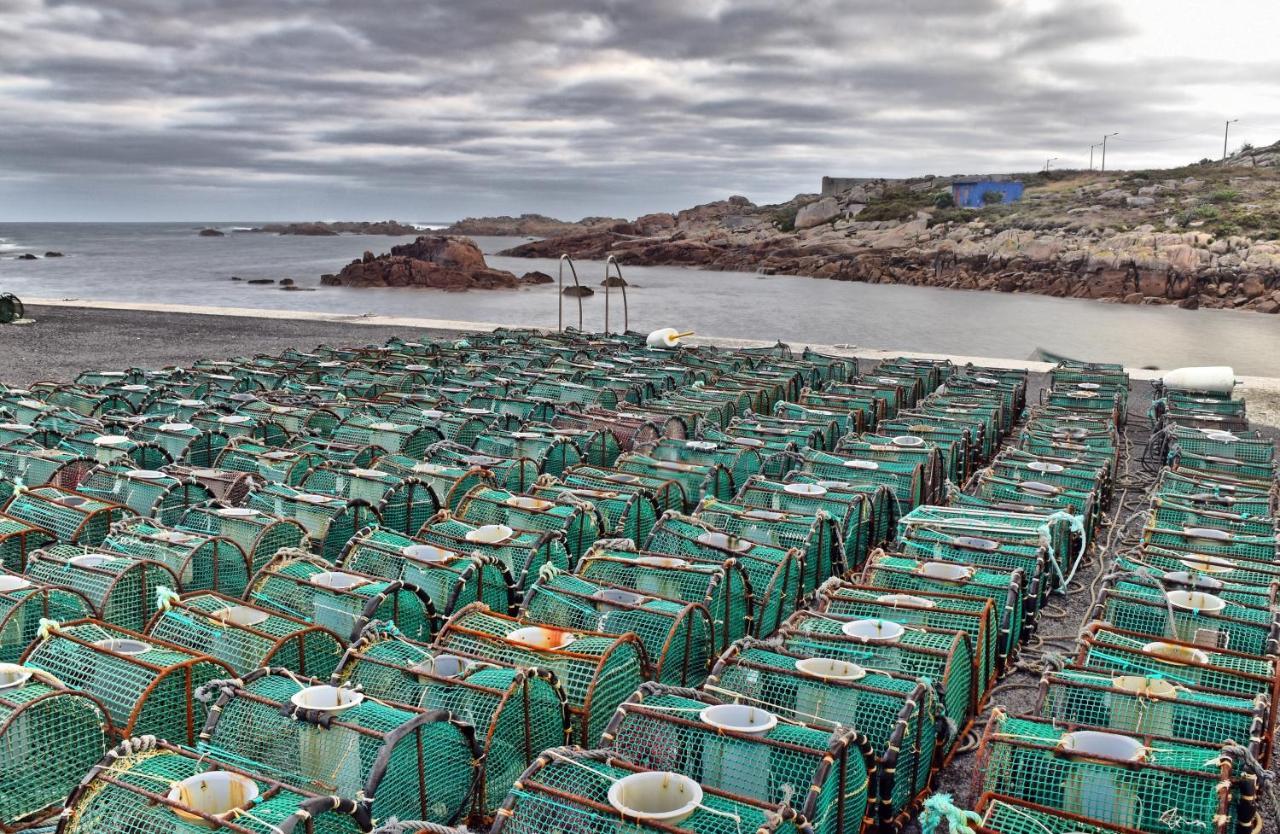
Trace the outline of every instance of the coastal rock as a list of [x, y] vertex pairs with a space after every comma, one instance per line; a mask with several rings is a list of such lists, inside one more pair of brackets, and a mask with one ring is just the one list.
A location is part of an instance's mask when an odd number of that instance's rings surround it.
[[44, 255], [45, 258], [57, 258], [64, 257], [63, 253], [56, 251], [47, 251]]
[[213, 228], [206, 228], [199, 231], [198, 236], [205, 237], [222, 237], [226, 234], [220, 230]]
[[25, 253], [17, 256], [15, 259], [20, 260], [37, 260], [39, 257], [32, 253]]
[[810, 228], [827, 222], [839, 215], [841, 206], [835, 197], [827, 197], [809, 204], [800, 208], [795, 217], [794, 226], [797, 230]]
[[312, 222], [281, 224], [270, 224], [251, 230], [255, 232], [264, 232], [282, 235], [317, 236], [335, 236], [341, 234], [354, 234], [400, 236], [418, 235], [420, 231], [417, 227], [393, 220], [383, 221], [358, 221]]
[[481, 250], [470, 238], [439, 235], [425, 235], [410, 243], [392, 247], [389, 254], [375, 256], [370, 252], [365, 252], [363, 257], [350, 263], [338, 273], [320, 276], [322, 285], [334, 285], [364, 287], [418, 287], [456, 290], [514, 288], [522, 282], [513, 273], [488, 268]]
[[276, 283], [274, 279], [264, 278], [258, 279], [249, 279], [246, 283], [250, 285], [270, 285]]
[[611, 287], [621, 287], [630, 286], [628, 282], [618, 275], [610, 275], [600, 282], [600, 286]]
[[519, 279], [520, 284], [531, 285], [550, 284], [556, 282], [553, 277], [541, 271], [531, 271], [523, 274]]
[[279, 283], [283, 286], [293, 286], [295, 283], [294, 279], [290, 278], [281, 279]]
[[594, 290], [586, 286], [567, 286], [562, 290], [562, 295], [568, 297], [589, 297], [594, 295]]

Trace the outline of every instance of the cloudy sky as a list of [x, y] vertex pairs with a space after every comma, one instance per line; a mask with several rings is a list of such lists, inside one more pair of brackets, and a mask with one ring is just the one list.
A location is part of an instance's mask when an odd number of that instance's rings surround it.
[[0, 0], [0, 220], [395, 218], [420, 221], [480, 214], [534, 211], [570, 217], [675, 209], [738, 192], [765, 203], [816, 189], [821, 175], [897, 175], [1039, 169], [1050, 156], [1062, 167], [1086, 167], [1090, 145], [1111, 131], [1108, 166], [1141, 167], [1185, 162], [1221, 154], [1223, 120], [1234, 117], [1232, 144], [1280, 140], [1280, 60], [1274, 47], [1280, 3], [1268, 0], [475, 0]]

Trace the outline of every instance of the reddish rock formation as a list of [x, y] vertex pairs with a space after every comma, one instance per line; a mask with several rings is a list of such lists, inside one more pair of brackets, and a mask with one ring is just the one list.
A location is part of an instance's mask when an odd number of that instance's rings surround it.
[[321, 275], [321, 284], [362, 287], [417, 287], [455, 290], [516, 288], [522, 282], [513, 273], [488, 268], [483, 255], [474, 242], [467, 238], [434, 235], [420, 237], [411, 243], [392, 247], [389, 254], [374, 256], [372, 252], [365, 252], [363, 257], [350, 263], [337, 274]]

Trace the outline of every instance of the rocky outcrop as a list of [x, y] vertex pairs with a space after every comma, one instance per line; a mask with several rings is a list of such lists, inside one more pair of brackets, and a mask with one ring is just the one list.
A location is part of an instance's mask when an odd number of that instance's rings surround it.
[[321, 283], [325, 285], [364, 287], [415, 287], [454, 290], [516, 288], [521, 282], [513, 273], [488, 268], [483, 255], [478, 246], [468, 238], [438, 235], [420, 236], [411, 243], [392, 247], [390, 253], [376, 256], [371, 252], [365, 252], [362, 258], [353, 261], [336, 274], [321, 275]]
[[391, 220], [383, 221], [360, 221], [314, 222], [279, 224], [268, 224], [250, 231], [288, 235], [311, 236], [335, 236], [341, 234], [354, 234], [400, 236], [418, 235], [421, 230], [414, 226]]
[[591, 230], [607, 228], [620, 224], [625, 225], [629, 222], [622, 218], [588, 217], [576, 222], [564, 221], [538, 214], [524, 214], [517, 217], [509, 216], [499, 216], [462, 219], [445, 230], [445, 234], [484, 236], [523, 236], [546, 237], [581, 233]]
[[531, 285], [550, 284], [556, 282], [553, 277], [540, 271], [531, 271], [525, 273], [519, 278], [519, 282], [523, 285]]
[[206, 228], [198, 231], [198, 236], [205, 237], [222, 237], [226, 235], [223, 231], [213, 228]]
[[22, 260], [37, 260], [39, 257], [32, 253], [24, 253], [24, 254], [17, 255], [15, 259]]
[[47, 251], [44, 255], [45, 258], [59, 258], [64, 257], [63, 253], [59, 251]]
[[798, 230], [807, 229], [827, 222], [840, 215], [840, 202], [834, 197], [825, 197], [801, 207], [795, 216], [794, 227]]

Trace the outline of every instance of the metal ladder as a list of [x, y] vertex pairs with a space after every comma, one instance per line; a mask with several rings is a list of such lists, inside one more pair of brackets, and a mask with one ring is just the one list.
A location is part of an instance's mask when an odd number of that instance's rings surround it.
[[[609, 282], [611, 268], [619, 281], [624, 311], [624, 332], [629, 329], [629, 308], [625, 280], [622, 275], [620, 265], [614, 255], [609, 255], [605, 263], [605, 291], [604, 334], [610, 333], [610, 305], [611, 287]], [[568, 254], [561, 254], [559, 261], [559, 266], [557, 286], [558, 308], [558, 332], [564, 332], [563, 312], [564, 268], [567, 262], [575, 288], [582, 288], [580, 283], [573, 260]], [[577, 294], [578, 314], [578, 331], [582, 330], [583, 322], [582, 295]]]

